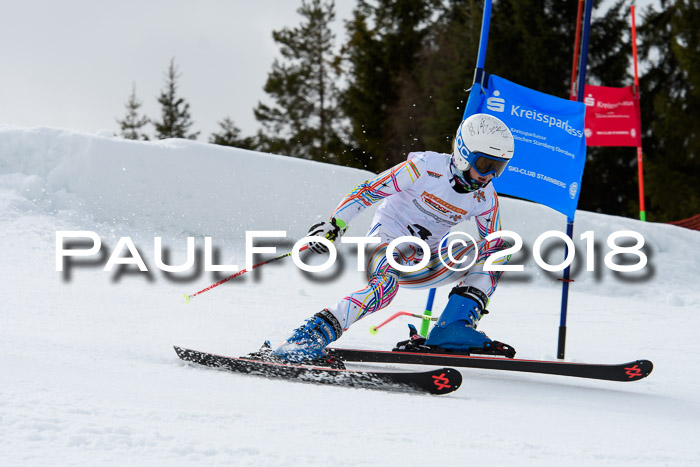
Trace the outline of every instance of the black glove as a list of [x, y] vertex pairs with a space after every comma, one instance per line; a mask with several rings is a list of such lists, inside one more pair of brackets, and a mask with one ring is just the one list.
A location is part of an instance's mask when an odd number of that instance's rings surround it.
[[[322, 236], [333, 242], [338, 238], [344, 234], [347, 229], [346, 223], [340, 219], [332, 218], [330, 222], [322, 222], [312, 225], [308, 232], [308, 236]], [[308, 245], [308, 249], [313, 252], [319, 254], [327, 253], [328, 249], [325, 245], [319, 242], [310, 242]]]

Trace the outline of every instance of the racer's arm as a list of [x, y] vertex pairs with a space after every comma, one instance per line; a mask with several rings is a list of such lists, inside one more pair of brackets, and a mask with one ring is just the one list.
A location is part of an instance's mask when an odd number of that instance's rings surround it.
[[340, 219], [347, 225], [356, 217], [367, 208], [387, 197], [400, 192], [417, 183], [420, 178], [425, 172], [425, 161], [422, 157], [418, 156], [414, 158], [401, 163], [383, 172], [373, 179], [363, 182], [344, 197], [334, 211], [330, 218]]

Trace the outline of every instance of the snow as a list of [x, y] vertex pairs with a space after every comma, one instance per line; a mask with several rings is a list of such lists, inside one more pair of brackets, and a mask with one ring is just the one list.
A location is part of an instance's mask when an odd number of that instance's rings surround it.
[[[700, 391], [698, 330], [700, 326], [700, 233], [682, 228], [578, 211], [574, 237], [591, 230], [595, 237], [595, 272], [585, 271], [586, 243], [578, 240], [569, 305], [567, 360], [612, 363], [648, 358], [656, 364], [653, 373], [641, 382], [623, 383], [465, 369], [463, 388], [444, 397], [388, 393], [260, 379], [190, 366], [177, 360], [172, 344], [228, 355], [240, 355], [256, 349], [266, 338], [278, 343], [306, 318], [364, 283], [349, 248], [341, 247], [345, 265], [317, 275], [304, 274], [287, 259], [266, 266], [185, 302], [181, 299], [227, 275], [202, 271], [204, 236], [211, 236], [219, 262], [244, 264], [245, 230], [286, 230], [288, 239], [267, 242], [285, 253], [315, 220], [326, 218], [342, 195], [372, 174], [358, 170], [182, 140], [136, 142], [54, 128], [0, 127], [0, 272], [3, 293], [0, 322], [0, 464], [11, 466], [56, 465], [461, 465], [472, 463], [527, 465], [697, 465], [700, 455]], [[524, 265], [524, 273], [506, 273], [480, 329], [518, 349], [518, 357], [555, 359], [561, 283], [533, 262], [534, 240], [546, 230], [565, 230], [565, 217], [547, 208], [518, 200], [501, 199], [503, 226], [524, 238], [524, 248], [512, 261]], [[338, 346], [386, 349], [406, 336], [406, 317], [391, 323], [374, 336], [366, 331], [398, 310], [422, 311], [427, 292], [403, 290], [388, 309], [362, 320], [340, 338]], [[639, 273], [612, 273], [603, 263], [608, 235], [623, 229], [642, 233], [649, 265]], [[56, 271], [56, 231], [93, 230], [102, 240], [101, 256], [69, 260], [63, 273]], [[184, 262], [187, 236], [195, 236], [198, 258], [195, 270], [169, 275], [155, 268], [153, 238], [162, 235], [173, 265]], [[108, 272], [101, 270], [121, 236], [133, 239], [150, 272], [141, 272], [133, 266]], [[367, 212], [352, 225], [349, 234], [363, 235], [372, 215]], [[562, 261], [563, 251], [546, 243], [543, 256], [552, 264]], [[434, 308], [445, 305], [446, 289], [440, 289]]]

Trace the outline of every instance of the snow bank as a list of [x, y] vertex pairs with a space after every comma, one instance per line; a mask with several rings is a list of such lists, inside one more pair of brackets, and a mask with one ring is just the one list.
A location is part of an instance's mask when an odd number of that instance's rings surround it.
[[[0, 125], [0, 173], [9, 186], [38, 209], [50, 212], [73, 210], [82, 214], [85, 229], [96, 230], [94, 226], [119, 227], [125, 232], [136, 231], [157, 234], [212, 236], [222, 241], [241, 237], [244, 230], [286, 230], [288, 237], [298, 237], [305, 233], [312, 221], [327, 218], [346, 191], [373, 175], [368, 172], [286, 157], [178, 139], [149, 142], [132, 141], [48, 128], [20, 128]], [[358, 226], [364, 230], [370, 224], [367, 218]], [[25, 203], [14, 206], [21, 210], [31, 207]]]

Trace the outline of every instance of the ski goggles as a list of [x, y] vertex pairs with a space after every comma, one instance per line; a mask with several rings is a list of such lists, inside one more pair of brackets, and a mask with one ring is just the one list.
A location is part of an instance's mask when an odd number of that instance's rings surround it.
[[471, 152], [466, 146], [458, 144], [458, 153], [454, 159], [455, 167], [459, 170], [466, 172], [472, 167], [482, 176], [487, 176], [493, 173], [495, 178], [499, 176], [504, 172], [509, 160], [478, 152]]

